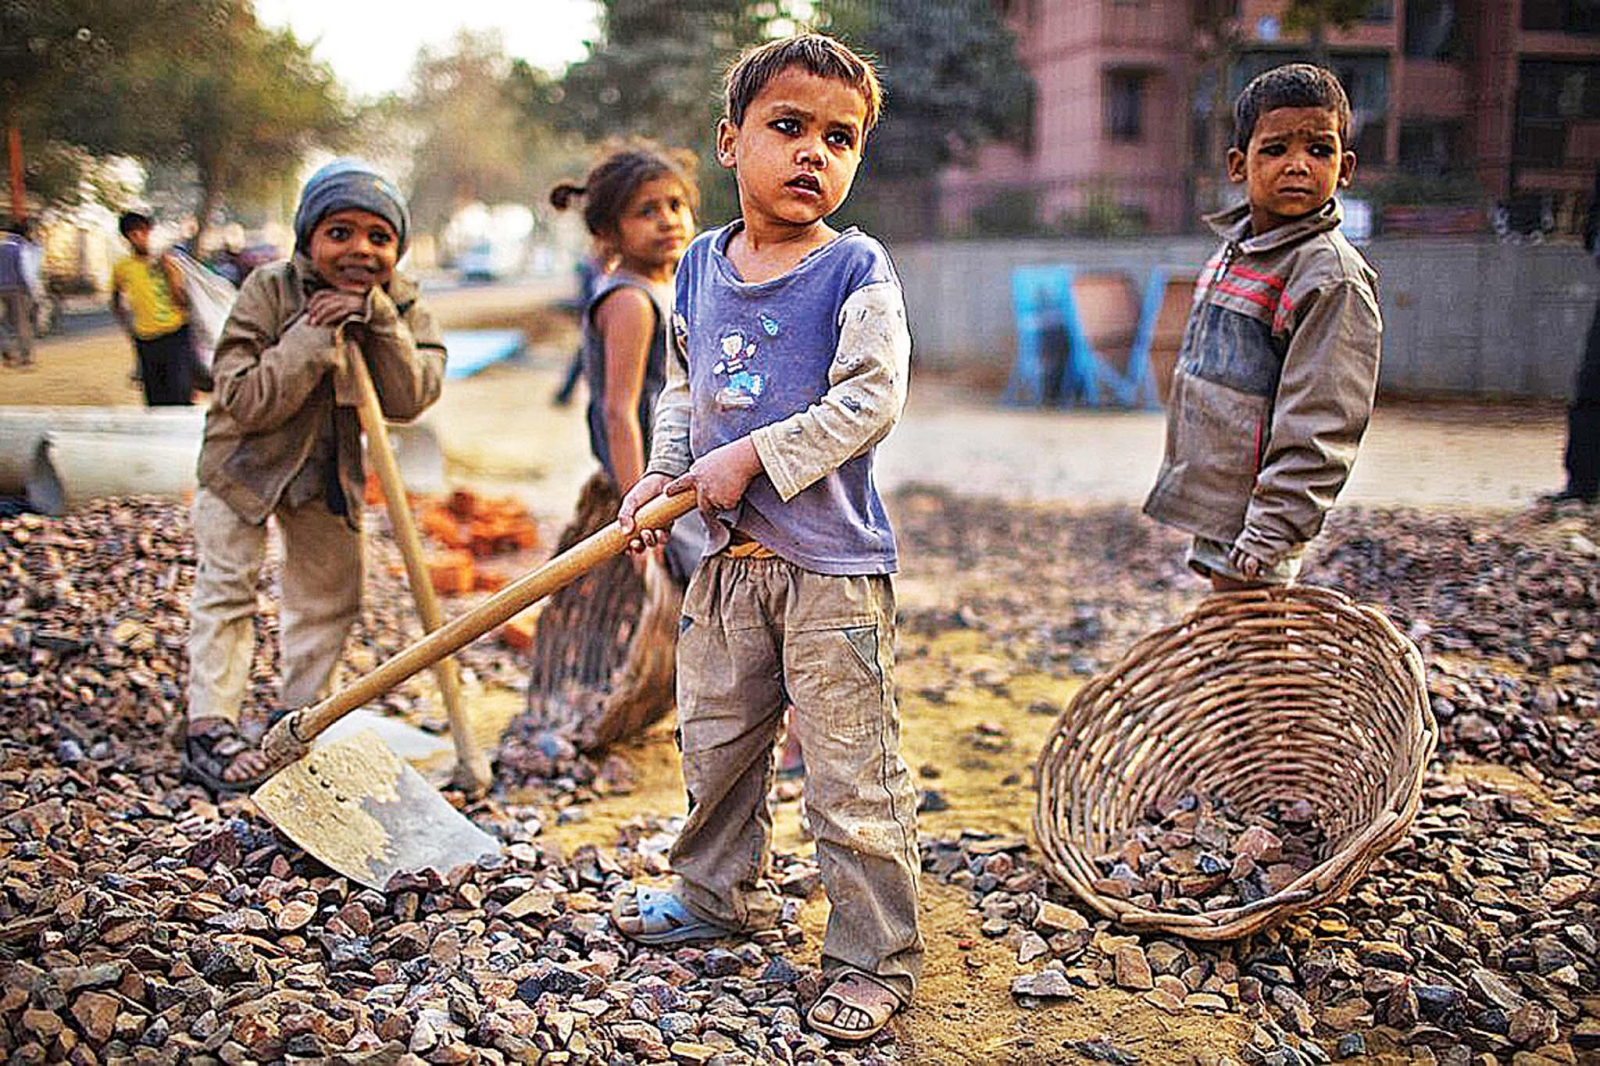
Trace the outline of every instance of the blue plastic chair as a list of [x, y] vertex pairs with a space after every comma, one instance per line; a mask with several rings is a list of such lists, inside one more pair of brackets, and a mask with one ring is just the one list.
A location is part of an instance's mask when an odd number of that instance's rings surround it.
[[[1083, 270], [1070, 265], [1020, 267], [1012, 272], [1012, 292], [1018, 342], [1017, 356], [1004, 398], [1008, 404], [1042, 404], [1051, 391], [1063, 399], [1075, 399], [1094, 409], [1105, 403], [1126, 407], [1159, 408], [1158, 387], [1151, 370], [1151, 353], [1156, 341], [1169, 281], [1183, 276], [1185, 272], [1160, 265], [1151, 270], [1139, 299], [1136, 324], [1126, 366], [1120, 370], [1096, 346], [1074, 292], [1077, 283], [1088, 276], [1120, 273], [1115, 271]], [[1066, 349], [1055, 383], [1047, 380], [1052, 369], [1047, 358], [1052, 332], [1063, 336]]]
[[1174, 283], [1181, 283], [1184, 297], [1183, 322], [1187, 322], [1188, 304], [1192, 299], [1192, 270], [1160, 265], [1152, 268], [1146, 280], [1141, 303], [1140, 323], [1129, 361], [1129, 376], [1138, 404], [1148, 408], [1159, 408], [1161, 404], [1160, 385], [1152, 355], [1159, 340], [1164, 349], [1171, 349], [1175, 355], [1185, 327], [1181, 325], [1162, 337], [1162, 311]]
[[1076, 363], [1069, 349], [1061, 363], [1056, 382], [1047, 382], [1047, 376], [1055, 361], [1047, 347], [1059, 336], [1071, 344], [1071, 331], [1067, 321], [1071, 315], [1071, 268], [1062, 266], [1026, 266], [1013, 269], [1011, 284], [1017, 339], [1017, 354], [1004, 396], [1005, 403], [1040, 405], [1051, 391], [1060, 396], [1071, 396], [1082, 390], [1076, 378]]

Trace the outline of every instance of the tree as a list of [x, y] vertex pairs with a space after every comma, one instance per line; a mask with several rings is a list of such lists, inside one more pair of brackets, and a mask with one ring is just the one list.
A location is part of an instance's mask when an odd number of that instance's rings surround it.
[[1217, 198], [1217, 177], [1223, 165], [1232, 127], [1232, 99], [1230, 83], [1245, 38], [1238, 16], [1238, 0], [1197, 0], [1193, 10], [1195, 33], [1196, 61], [1190, 92], [1190, 106], [1204, 115], [1202, 138], [1204, 143], [1191, 145], [1188, 180], [1189, 218], [1221, 206], [1211, 201]]
[[176, 63], [171, 55], [144, 55], [120, 68], [115, 89], [129, 111], [136, 109], [140, 118], [106, 134], [101, 145], [155, 161], [181, 160], [194, 168], [199, 188], [197, 244], [223, 198], [260, 196], [277, 188], [314, 145], [335, 143], [348, 128], [352, 117], [331, 71], [290, 31], [261, 27], [248, 0], [218, 0], [211, 20], [191, 38], [187, 52]]
[[1374, 5], [1372, 0], [1288, 0], [1284, 15], [1284, 28], [1292, 32], [1307, 33], [1312, 61], [1322, 66], [1330, 65], [1330, 55], [1326, 42], [1326, 31], [1330, 28], [1346, 31], [1367, 15]]
[[[128, 65], [184, 53], [222, 7], [222, 0], [8, 0], [0, 5], [0, 115], [13, 150], [26, 153], [14, 162], [36, 196], [48, 203], [77, 201], [85, 181], [94, 179], [99, 169], [95, 154], [86, 146], [111, 142], [118, 130], [143, 120], [138, 109], [126, 108], [114, 88], [117, 72]], [[13, 210], [21, 210], [21, 183], [12, 189]]]
[[193, 169], [199, 191], [196, 206], [202, 231], [223, 198], [260, 196], [278, 186], [312, 145], [336, 139], [350, 118], [332, 74], [291, 32], [261, 27], [250, 0], [8, 0], [0, 6], [0, 101], [6, 119], [31, 146], [28, 169], [46, 200], [75, 201], [105, 155], [129, 155], [154, 168], [179, 163]]
[[747, 46], [766, 38], [770, 28], [788, 26], [790, 8], [803, 5], [769, 0], [685, 0], [668, 5], [650, 0], [601, 0], [600, 38], [591, 44], [588, 57], [568, 68], [560, 83], [554, 118], [560, 125], [593, 140], [640, 134], [670, 146], [691, 148], [701, 159], [700, 180], [703, 217], [721, 220], [738, 211], [732, 180], [722, 177], [714, 156], [715, 128], [721, 114], [722, 78], [728, 64]]
[[823, 7], [827, 29], [874, 57], [885, 86], [885, 112], [869, 143], [872, 173], [889, 180], [927, 177], [945, 166], [967, 161], [981, 142], [1017, 138], [1026, 133], [1034, 85], [1017, 55], [1013, 36], [989, 0], [828, 0]]
[[556, 178], [570, 172], [583, 148], [551, 127], [546, 110], [552, 79], [538, 70], [508, 59], [499, 34], [462, 31], [444, 49], [423, 48], [416, 58], [407, 95], [386, 105], [390, 113], [411, 135], [410, 204], [418, 231], [438, 233], [461, 206], [473, 202], [539, 202]]
[[868, 140], [863, 176], [871, 178], [846, 206], [847, 215], [869, 221], [874, 229], [887, 234], [921, 235], [936, 230], [934, 181], [942, 168], [969, 160], [982, 142], [1021, 138], [1031, 121], [1032, 81], [1016, 54], [1015, 39], [989, 0], [823, 0], [821, 24], [847, 42], [873, 56], [885, 85], [885, 110], [880, 124]]

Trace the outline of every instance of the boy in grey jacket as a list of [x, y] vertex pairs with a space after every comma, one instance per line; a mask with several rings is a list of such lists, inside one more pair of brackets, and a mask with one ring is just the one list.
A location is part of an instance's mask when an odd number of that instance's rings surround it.
[[1299, 572], [1304, 547], [1316, 534], [1348, 476], [1371, 414], [1376, 391], [1382, 329], [1372, 266], [1339, 232], [1341, 213], [1333, 191], [1350, 183], [1357, 157], [1347, 146], [1351, 111], [1345, 92], [1332, 72], [1307, 64], [1288, 64], [1263, 73], [1246, 86], [1235, 104], [1235, 138], [1227, 154], [1229, 179], [1245, 185], [1248, 203], [1206, 219], [1224, 241], [1201, 274], [1169, 394], [1166, 454], [1144, 513], [1193, 535], [1187, 562], [1218, 590], [1291, 583]]
[[409, 219], [405, 202], [391, 184], [360, 161], [338, 159], [307, 181], [295, 218], [296, 250], [292, 259], [256, 269], [245, 282], [223, 330], [214, 359], [215, 386], [201, 447], [193, 520], [197, 565], [191, 608], [189, 700], [183, 758], [187, 774], [217, 792], [252, 789], [265, 775], [267, 760], [237, 732], [240, 709], [250, 679], [258, 585], [270, 516], [277, 524], [284, 544], [280, 622], [284, 708], [304, 706], [323, 696], [360, 607], [363, 572], [360, 527], [364, 482], [356, 385], [345, 370], [349, 359], [364, 357], [386, 418], [414, 419], [439, 396], [446, 356], [441, 334], [413, 283], [394, 269], [406, 246]]

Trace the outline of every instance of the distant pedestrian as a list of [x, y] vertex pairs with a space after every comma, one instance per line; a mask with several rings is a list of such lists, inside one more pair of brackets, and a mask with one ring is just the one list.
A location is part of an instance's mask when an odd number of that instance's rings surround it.
[[45, 296], [40, 269], [42, 256], [38, 247], [31, 239], [31, 224], [14, 220], [0, 236], [0, 319], [6, 328], [0, 334], [0, 355], [7, 366], [27, 366], [33, 363], [36, 311]]
[[1227, 153], [1228, 178], [1245, 186], [1247, 203], [1206, 219], [1223, 240], [1201, 278], [1171, 386], [1165, 460], [1144, 509], [1151, 517], [1193, 535], [1187, 562], [1219, 591], [1293, 582], [1300, 568], [1304, 547], [1317, 533], [1349, 474], [1371, 415], [1376, 392], [1382, 329], [1373, 269], [1340, 232], [1341, 211], [1333, 193], [1348, 185], [1357, 160], [1349, 145], [1351, 110], [1344, 88], [1330, 71], [1304, 63], [1269, 69], [1247, 85], [1236, 102], [1234, 141]]
[[[1564, 458], [1568, 482], [1562, 491], [1543, 498], [1550, 503], [1573, 501], [1592, 504], [1600, 500], [1600, 304], [1597, 305], [1588, 335], [1585, 353], [1577, 377], [1574, 396], [1568, 412], [1568, 435]], [[1597, 169], [1593, 193], [1584, 233], [1584, 245], [1596, 264], [1600, 267], [1600, 169]]]
[[[577, 287], [575, 306], [583, 322], [587, 323], [589, 307], [599, 278], [606, 273], [608, 253], [597, 239], [588, 253], [581, 257], [576, 267]], [[552, 398], [552, 403], [557, 406], [567, 406], [584, 371], [586, 345], [581, 342], [570, 359], [561, 384]]]
[[151, 217], [130, 211], [119, 219], [119, 229], [133, 251], [115, 264], [112, 276], [112, 312], [134, 341], [140, 378], [147, 406], [172, 406], [192, 404], [194, 354], [187, 313], [187, 298], [177, 266], [168, 255], [154, 256], [150, 252]]

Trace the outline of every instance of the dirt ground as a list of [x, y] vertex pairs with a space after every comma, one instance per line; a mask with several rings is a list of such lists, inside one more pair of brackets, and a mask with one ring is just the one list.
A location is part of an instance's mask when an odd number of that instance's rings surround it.
[[[1048, 1062], [1066, 1058], [1062, 1043], [1107, 1036], [1148, 1063], [1208, 1061], [1237, 1051], [1250, 1032], [1242, 1017], [1166, 1016], [1127, 992], [1103, 987], [1073, 1002], [1031, 1011], [1018, 1010], [1008, 991], [1019, 968], [1014, 947], [978, 935], [980, 919], [963, 891], [928, 879], [922, 901], [929, 950], [926, 977], [916, 1006], [894, 1024], [903, 1060], [915, 1063]], [[1054, 719], [1030, 708], [1064, 706], [1078, 683], [1016, 670], [1004, 647], [974, 629], [927, 636], [902, 633], [898, 653], [905, 756], [920, 786], [941, 791], [950, 809], [922, 816], [926, 833], [953, 833], [971, 825], [1019, 838], [1029, 836], [1034, 798], [1031, 765]], [[951, 381], [930, 378], [916, 383], [910, 413], [882, 452], [880, 483], [886, 492], [913, 482], [1016, 500], [1138, 502], [1160, 458], [1161, 416], [1007, 410]], [[436, 302], [448, 327], [525, 325], [535, 337], [529, 357], [450, 384], [427, 420], [442, 435], [453, 480], [493, 493], [514, 493], [528, 503], [552, 542], [591, 466], [582, 421], [582, 401], [561, 409], [548, 401], [574, 340], [570, 324], [537, 311], [545, 292], [487, 289], [446, 294]], [[1558, 484], [1563, 422], [1556, 409], [1443, 408], [1393, 404], [1380, 410], [1346, 499], [1369, 504], [1511, 508]], [[137, 404], [140, 398], [126, 376], [132, 357], [120, 335], [104, 331], [43, 342], [37, 370], [0, 377], [7, 404]], [[636, 792], [591, 803], [583, 820], [549, 827], [545, 833], [569, 852], [584, 843], [614, 846], [619, 826], [643, 812], [671, 815], [685, 807], [671, 730], [663, 725], [624, 749], [639, 775]], [[906, 558], [898, 593], [905, 608], [956, 608], [964, 592], [959, 581], [918, 579], [916, 558]], [[521, 703], [503, 691], [479, 700], [480, 726], [491, 736]], [[778, 849], [804, 853], [796, 801], [778, 807]], [[1004, 725], [1004, 751], [989, 752], [970, 744], [975, 726], [988, 721]], [[827, 904], [818, 896], [803, 913], [814, 963]], [[1007, 667], [1004, 695], [971, 682], [989, 665]]]

